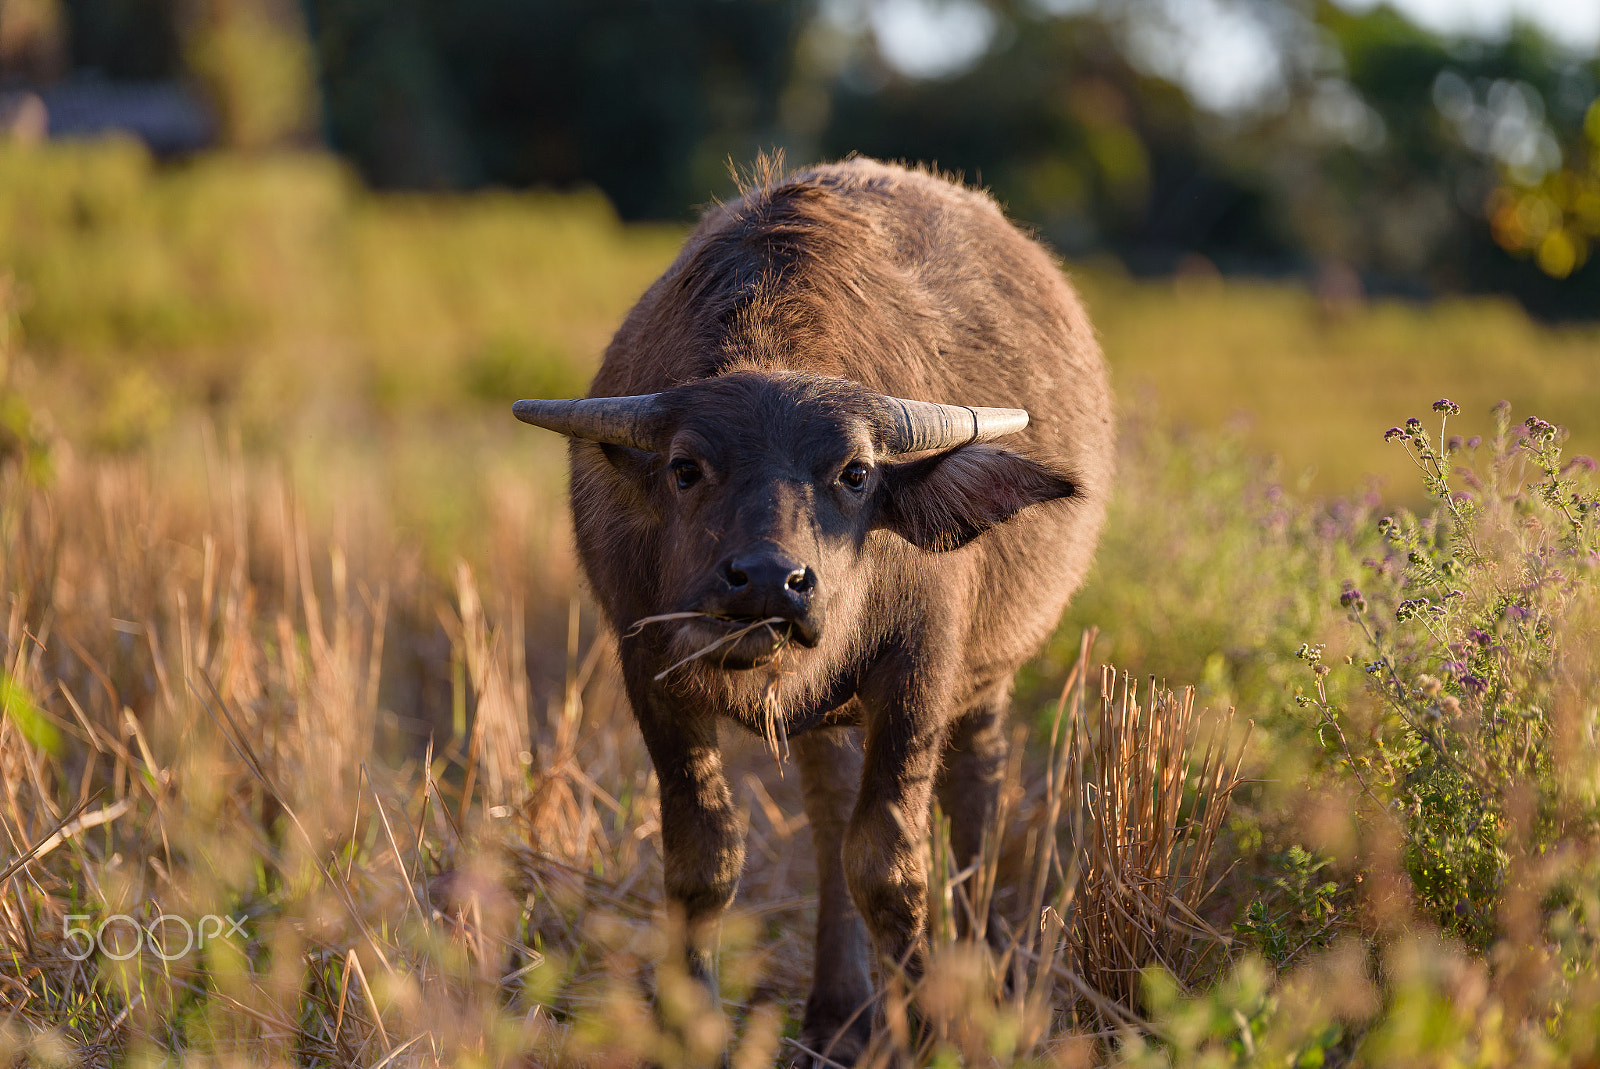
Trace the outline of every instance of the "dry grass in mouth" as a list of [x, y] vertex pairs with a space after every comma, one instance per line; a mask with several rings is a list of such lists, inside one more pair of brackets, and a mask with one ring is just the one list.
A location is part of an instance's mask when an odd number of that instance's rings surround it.
[[[774, 639], [780, 643], [779, 652], [787, 645], [787, 635], [780, 635], [772, 625], [787, 623], [783, 618], [774, 616], [754, 621], [744, 627], [723, 636], [674, 663], [654, 676], [654, 680], [661, 681], [673, 671], [718, 649], [731, 644], [763, 627], [771, 629]], [[703, 612], [674, 612], [642, 618], [634, 623], [626, 633], [627, 637], [636, 634], [647, 624], [697, 618], [712, 619], [725, 622], [736, 619]]]
[[[778, 633], [772, 626], [787, 622], [779, 617], [768, 617], [725, 635], [676, 662], [653, 677], [659, 682], [673, 671], [764, 627], [770, 629], [778, 646], [771, 664], [774, 671], [763, 692], [763, 740], [774, 760], [781, 778], [789, 755], [786, 730], [781, 713], [777, 694], [779, 677], [776, 668], [788, 643], [788, 635]], [[674, 612], [646, 617], [634, 622], [626, 634], [632, 636], [648, 624], [700, 618], [728, 621], [732, 618], [701, 612]]]

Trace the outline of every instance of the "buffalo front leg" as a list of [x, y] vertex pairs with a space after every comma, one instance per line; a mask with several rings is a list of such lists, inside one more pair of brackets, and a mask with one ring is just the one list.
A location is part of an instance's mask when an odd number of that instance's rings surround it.
[[853, 1064], [870, 1037], [872, 1022], [871, 1001], [870, 947], [867, 931], [851, 900], [842, 857], [843, 845], [861, 779], [862, 753], [858, 731], [848, 728], [818, 729], [794, 739], [802, 789], [816, 857], [819, 900], [812, 986], [805, 1007], [800, 1038], [805, 1046], [840, 1064]]
[[[955, 871], [964, 871], [980, 858], [986, 837], [1000, 835], [996, 822], [1008, 750], [1004, 729], [1007, 702], [1004, 692], [984, 702], [953, 723], [945, 745], [942, 767], [937, 783], [937, 797], [950, 826], [951, 847]], [[965, 882], [956, 897], [957, 930], [964, 939], [980, 934], [997, 949], [1005, 944], [993, 919], [992, 905], [981, 918], [971, 912], [978, 904], [973, 900], [979, 880], [976, 875]]]
[[927, 908], [927, 888], [924, 855], [932, 788], [942, 730], [918, 730], [917, 718], [903, 715], [876, 716], [868, 725], [860, 793], [845, 837], [844, 862], [849, 890], [874, 943], [884, 979], [900, 975], [912, 983], [922, 974]]
[[732, 900], [744, 862], [744, 833], [724, 775], [714, 718], [674, 709], [662, 716], [652, 702], [638, 719], [656, 771], [660, 793], [664, 879], [669, 929], [669, 955], [681, 954], [689, 976], [705, 987], [713, 1007], [718, 1006], [716, 955], [721, 918]]

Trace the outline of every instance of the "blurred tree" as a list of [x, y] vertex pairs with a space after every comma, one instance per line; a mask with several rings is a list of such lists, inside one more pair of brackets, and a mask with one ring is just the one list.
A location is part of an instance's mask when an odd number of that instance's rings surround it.
[[727, 183], [726, 160], [746, 160], [762, 147], [782, 143], [777, 106], [790, 77], [798, 34], [810, 15], [810, 3], [747, 0], [312, 0], [332, 139], [378, 185], [548, 184], [596, 183], [625, 217], [678, 217]]
[[61, 10], [68, 28], [67, 38], [70, 64], [77, 69], [97, 72], [111, 78], [151, 80], [176, 77], [184, 71], [183, 49], [178, 29], [177, 0], [62, 0]]
[[1351, 261], [1372, 277], [1417, 280], [1429, 291], [1509, 291], [1541, 315], [1593, 315], [1600, 311], [1600, 273], [1586, 272], [1589, 142], [1584, 122], [1597, 96], [1598, 59], [1563, 52], [1527, 24], [1517, 24], [1503, 41], [1444, 40], [1417, 27], [1385, 5], [1360, 14], [1321, 0], [1312, 13], [1323, 41], [1332, 47], [1296, 81], [1288, 108], [1234, 139], [1242, 154], [1265, 172], [1277, 172], [1274, 189], [1300, 245], [1316, 257]]
[[1502, 248], [1518, 256], [1530, 256], [1544, 274], [1556, 280], [1568, 278], [1587, 264], [1600, 240], [1600, 99], [1588, 107], [1581, 135], [1569, 147], [1568, 163], [1535, 178], [1509, 167], [1488, 200], [1489, 221], [1494, 238]]
[[[0, 11], [62, 10], [72, 61], [120, 77], [170, 77], [187, 68], [204, 76], [233, 145], [256, 146], [292, 141], [321, 107], [323, 137], [378, 187], [409, 188], [596, 184], [626, 218], [680, 218], [731, 185], [726, 166], [779, 146], [796, 162], [851, 152], [933, 162], [983, 183], [1069, 255], [1109, 249], [1137, 271], [1169, 271], [1201, 254], [1223, 270], [1336, 278], [1342, 287], [1416, 294], [1461, 291], [1511, 292], [1541, 315], [1600, 315], [1600, 117], [1600, 58], [1560, 50], [1525, 25], [1500, 40], [1450, 40], [1425, 31], [1385, 5], [1353, 12], [1334, 0], [1214, 0], [1188, 7], [1161, 0], [7, 0]], [[1266, 43], [1254, 99], [1221, 105], [1192, 80], [1211, 44], [1191, 24], [1197, 14], [1249, 24]]]
[[1528, 24], [1516, 24], [1504, 40], [1446, 39], [1424, 30], [1385, 4], [1358, 13], [1330, 0], [1219, 0], [1212, 17], [1245, 17], [1273, 44], [1282, 84], [1265, 77], [1261, 98], [1219, 115], [1195, 104], [1196, 86], [1162, 79], [1192, 68], [1204, 40], [1181, 25], [1181, 13], [1161, 0], [1073, 3], [985, 0], [999, 27], [989, 51], [968, 71], [940, 79], [899, 74], [872, 48], [858, 54], [839, 77], [825, 149], [929, 159], [978, 177], [1070, 254], [1110, 247], [1135, 269], [1169, 270], [1197, 251], [1226, 270], [1303, 272], [1382, 292], [1508, 291], [1542, 315], [1600, 315], [1600, 268], [1589, 266], [1590, 241], [1600, 239], [1600, 157], [1585, 123], [1597, 97], [1598, 59], [1559, 49]]
[[1293, 251], [1268, 214], [1265, 187], [1210, 156], [1203, 142], [1201, 116], [1181, 87], [1133, 67], [1111, 23], [1095, 12], [1062, 18], [1033, 5], [1019, 4], [995, 12], [1001, 24], [993, 47], [968, 71], [941, 79], [915, 79], [893, 72], [875, 55], [859, 56], [841, 78], [822, 148], [828, 156], [855, 150], [883, 157], [930, 160], [989, 186], [1017, 215], [1035, 223], [1056, 246], [1072, 255], [1111, 246], [1137, 269], [1171, 271], [1186, 253], [1199, 253], [1224, 264], [1258, 269], [1292, 259]]
[[307, 8], [316, 46], [323, 92], [325, 135], [331, 145], [353, 161], [370, 183], [381, 188], [439, 189], [471, 186], [487, 180], [511, 181], [482, 169], [465, 134], [464, 101], [451, 92], [449, 77], [419, 0], [308, 0]]

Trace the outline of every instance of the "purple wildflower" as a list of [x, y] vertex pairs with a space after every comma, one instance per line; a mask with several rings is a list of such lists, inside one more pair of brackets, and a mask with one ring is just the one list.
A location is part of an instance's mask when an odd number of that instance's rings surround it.
[[1436, 412], [1440, 412], [1452, 415], [1460, 414], [1461, 410], [1460, 406], [1454, 402], [1446, 398], [1441, 398], [1433, 404], [1432, 408]]
[[1430, 609], [1429, 601], [1425, 598], [1402, 600], [1396, 608], [1395, 615], [1397, 620], [1402, 622], [1417, 616]]

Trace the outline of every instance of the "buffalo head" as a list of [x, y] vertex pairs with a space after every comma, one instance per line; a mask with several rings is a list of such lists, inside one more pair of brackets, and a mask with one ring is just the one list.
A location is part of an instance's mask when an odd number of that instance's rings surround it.
[[683, 614], [675, 648], [688, 653], [719, 643], [713, 662], [731, 670], [764, 665], [783, 645], [818, 646], [841, 591], [860, 588], [863, 556], [873, 531], [888, 531], [929, 553], [954, 550], [1031, 504], [1073, 496], [1074, 478], [1023, 455], [985, 442], [1024, 429], [1029, 417], [1022, 410], [961, 407], [888, 397], [846, 380], [799, 372], [736, 371], [643, 396], [517, 402], [513, 411], [522, 421], [602, 444], [610, 463], [636, 483], [660, 527], [657, 604], [659, 614]]

